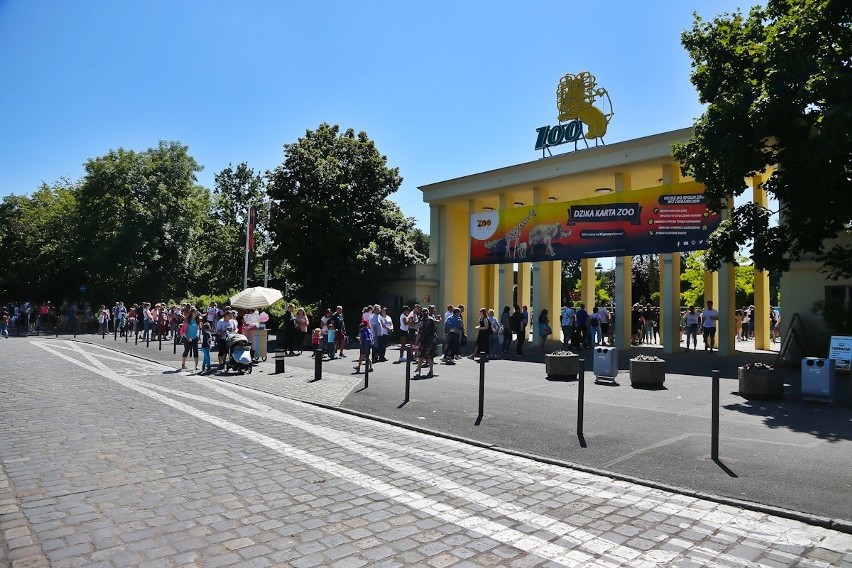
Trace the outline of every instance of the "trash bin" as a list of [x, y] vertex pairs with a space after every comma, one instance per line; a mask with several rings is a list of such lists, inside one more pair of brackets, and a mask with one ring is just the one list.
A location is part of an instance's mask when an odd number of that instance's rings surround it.
[[831, 359], [827, 359], [808, 357], [804, 357], [801, 363], [801, 375], [802, 395], [806, 398], [832, 401], [834, 390], [835, 360]]
[[593, 350], [593, 374], [598, 377], [613, 379], [618, 375], [618, 350], [614, 347], [595, 347]]

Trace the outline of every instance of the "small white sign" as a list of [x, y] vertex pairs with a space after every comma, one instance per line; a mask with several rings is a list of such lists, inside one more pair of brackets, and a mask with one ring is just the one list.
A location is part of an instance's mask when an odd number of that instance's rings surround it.
[[835, 370], [840, 371], [849, 372], [852, 365], [852, 337], [848, 336], [831, 336], [829, 354], [829, 359], [835, 360]]
[[485, 212], [471, 214], [471, 221], [470, 234], [473, 239], [484, 241], [492, 237], [497, 230], [499, 222], [499, 211], [487, 211]]

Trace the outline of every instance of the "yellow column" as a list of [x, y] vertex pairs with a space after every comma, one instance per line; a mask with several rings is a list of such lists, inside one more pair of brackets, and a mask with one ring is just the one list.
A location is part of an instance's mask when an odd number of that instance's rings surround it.
[[[754, 270], [754, 300], [755, 311], [754, 315], [755, 349], [770, 350], [770, 319], [769, 276], [767, 271]], [[752, 178], [753, 198], [754, 203], [765, 208], [768, 204], [767, 192], [761, 187], [762, 181], [762, 176], [756, 176]]]
[[[680, 351], [681, 334], [680, 329], [680, 290], [681, 262], [680, 253], [661, 254], [660, 273], [660, 319], [659, 334], [664, 353], [672, 353]], [[662, 169], [662, 183], [665, 185], [679, 182], [679, 170], [673, 165], [664, 165]]]
[[[630, 349], [632, 345], [631, 314], [632, 298], [632, 256], [616, 257], [615, 278], [615, 299], [616, 303], [615, 328], [615, 342], [617, 347], [622, 350]], [[617, 173], [614, 178], [614, 189], [616, 193], [631, 190], [631, 181], [629, 174]]]
[[706, 306], [706, 301], [712, 301], [715, 307], [719, 305], [718, 288], [718, 272], [712, 271], [704, 271], [704, 297], [702, 305], [697, 306], [702, 309]]
[[[719, 286], [718, 288], [719, 302], [713, 304], [719, 313], [716, 342], [719, 356], [733, 356], [736, 351], [735, 313], [736, 307], [735, 284], [735, 265], [731, 263], [721, 265], [718, 275]], [[729, 218], [733, 203], [732, 198], [722, 212], [722, 220]]]
[[[478, 321], [480, 308], [485, 307], [486, 293], [486, 266], [483, 265], [473, 266], [468, 265], [468, 280], [467, 293], [465, 301], [466, 308], [464, 316], [466, 329], [473, 329]], [[469, 258], [470, 225], [471, 227], [470, 214], [482, 211], [482, 204], [480, 200], [472, 199], [468, 199], [468, 220], [466, 224], [468, 231], [468, 242], [467, 246]], [[446, 305], [440, 308], [445, 309]]]
[[470, 222], [467, 204], [463, 203], [453, 203], [442, 206], [444, 215], [443, 231], [441, 236], [443, 254], [441, 260], [441, 268], [439, 272], [441, 276], [439, 302], [431, 302], [442, 309], [448, 304], [456, 304], [466, 300], [468, 294], [470, 235]]
[[[513, 295], [515, 280], [514, 263], [511, 262], [499, 265], [499, 280], [498, 303], [494, 310], [502, 313], [503, 307], [507, 305], [511, 308], [513, 304]], [[501, 211], [512, 207], [514, 199], [512, 194], [500, 194], [499, 199], [499, 207]]]
[[591, 314], [592, 310], [596, 303], [595, 284], [596, 286], [596, 274], [595, 267], [597, 259], [593, 258], [581, 259], [581, 300], [585, 305], [586, 310]]

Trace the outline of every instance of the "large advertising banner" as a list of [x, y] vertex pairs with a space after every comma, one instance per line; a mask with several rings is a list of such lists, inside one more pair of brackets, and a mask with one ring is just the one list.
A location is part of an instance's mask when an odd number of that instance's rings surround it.
[[720, 224], [720, 214], [709, 213], [702, 185], [695, 182], [686, 182], [624, 192], [570, 202], [551, 203], [471, 214], [470, 265], [513, 263], [693, 251], [707, 248], [707, 238]]

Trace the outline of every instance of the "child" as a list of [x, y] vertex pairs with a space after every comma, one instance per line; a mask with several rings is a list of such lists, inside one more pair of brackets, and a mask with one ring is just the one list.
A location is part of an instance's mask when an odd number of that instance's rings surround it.
[[313, 330], [311, 338], [311, 343], [313, 348], [313, 352], [311, 356], [314, 359], [316, 355], [316, 351], [321, 349], [320, 345], [323, 338], [323, 336], [321, 328], [317, 328]]
[[8, 312], [4, 309], [0, 318], [0, 334], [7, 339], [9, 338], [8, 331], [8, 327], [10, 318]]
[[330, 360], [335, 360], [335, 343], [336, 331], [333, 323], [329, 321], [328, 324], [328, 330], [326, 352]]
[[359, 358], [355, 367], [353, 367], [357, 373], [359, 373], [362, 360], [364, 361], [365, 367], [368, 372], [373, 371], [370, 359], [370, 352], [373, 342], [373, 335], [370, 329], [369, 323], [361, 319], [359, 332], [360, 348]]
[[201, 373], [212, 372], [212, 369], [210, 355], [210, 350], [212, 338], [211, 328], [209, 323], [204, 323], [202, 330], [202, 351], [203, 357]]

